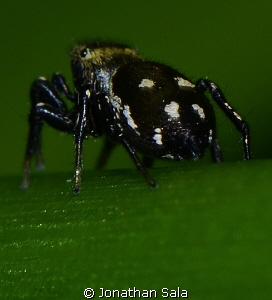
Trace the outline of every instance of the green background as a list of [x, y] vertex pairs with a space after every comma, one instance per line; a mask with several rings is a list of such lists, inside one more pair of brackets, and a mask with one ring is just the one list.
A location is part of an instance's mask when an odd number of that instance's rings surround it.
[[[21, 169], [27, 131], [27, 114], [29, 110], [29, 100], [28, 95], [31, 82], [39, 76], [51, 77], [52, 73], [60, 70], [72, 85], [68, 51], [81, 40], [101, 38], [115, 40], [137, 47], [142, 56], [171, 65], [195, 80], [201, 77], [207, 77], [217, 83], [225, 93], [227, 99], [251, 125], [252, 139], [252, 150], [254, 158], [267, 158], [271, 156], [271, 147], [270, 113], [272, 104], [270, 87], [271, 80], [270, 75], [272, 67], [270, 46], [272, 41], [270, 12], [272, 4], [268, 1], [224, 1], [138, 1], [134, 2], [116, 1], [57, 1], [53, 2], [25, 1], [3, 1], [0, 8], [1, 42], [1, 135], [2, 139], [1, 154], [1, 166], [0, 170], [2, 174], [19, 174]], [[70, 170], [73, 159], [72, 137], [68, 137], [50, 128], [44, 128], [44, 155], [48, 172]], [[216, 109], [219, 120], [218, 125], [220, 136], [220, 144], [226, 159], [240, 159], [242, 155], [242, 147], [239, 134], [226, 118]], [[91, 168], [98, 150], [94, 150], [99, 142], [91, 139], [85, 143], [85, 169]], [[110, 161], [113, 168], [131, 167], [130, 159], [124, 155], [121, 165], [117, 156]]]
[[[1, 110], [0, 127], [1, 132], [0, 161], [1, 190], [0, 201], [0, 295], [2, 299], [83, 299], [83, 289], [87, 287], [117, 289], [126, 289], [135, 286], [139, 289], [155, 289], [159, 291], [164, 287], [188, 289], [191, 299], [243, 299], [247, 297], [261, 295], [260, 299], [270, 299], [272, 273], [270, 252], [271, 246], [271, 186], [271, 111], [272, 107], [271, 84], [272, 61], [271, 56], [272, 34], [271, 17], [272, 1], [172, 1], [70, 1], [1, 0], [0, 7], [1, 54], [0, 59]], [[208, 153], [202, 161], [182, 163], [156, 162], [151, 172], [160, 186], [155, 191], [148, 188], [123, 149], [118, 146], [107, 166], [109, 170], [96, 172], [92, 170], [102, 142], [91, 138], [85, 142], [84, 168], [82, 193], [75, 197], [71, 192], [71, 181], [73, 170], [73, 138], [45, 126], [43, 133], [44, 154], [46, 167], [43, 173], [33, 171], [29, 191], [18, 190], [27, 132], [28, 95], [31, 82], [39, 76], [49, 77], [58, 70], [72, 83], [68, 50], [80, 41], [96, 38], [126, 43], [137, 48], [142, 56], [171, 65], [195, 80], [201, 77], [215, 81], [224, 92], [227, 99], [250, 124], [253, 162], [242, 162], [243, 152], [240, 135], [219, 109], [215, 107], [218, 122], [219, 140], [226, 163], [219, 165], [211, 164]]]

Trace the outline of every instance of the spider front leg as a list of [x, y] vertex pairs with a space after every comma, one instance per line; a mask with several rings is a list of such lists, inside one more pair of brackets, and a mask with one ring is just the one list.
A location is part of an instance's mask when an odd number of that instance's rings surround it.
[[93, 109], [92, 105], [94, 101], [92, 101], [93, 94], [90, 85], [85, 85], [77, 88], [78, 103], [77, 104], [77, 115], [75, 127], [75, 163], [74, 180], [74, 184], [73, 189], [74, 193], [78, 193], [80, 191], [81, 183], [81, 175], [83, 167], [83, 141], [88, 133], [94, 137], [98, 137], [101, 133], [97, 125], [95, 117], [93, 113]]
[[80, 191], [81, 181], [81, 176], [83, 165], [83, 141], [85, 137], [87, 124], [87, 107], [88, 101], [91, 95], [90, 92], [91, 91], [87, 88], [81, 87], [78, 91], [78, 103], [79, 113], [77, 119], [75, 131], [75, 163], [74, 180], [74, 184], [73, 189], [74, 193], [78, 193]]
[[56, 129], [61, 131], [73, 133], [74, 131], [74, 121], [75, 117], [73, 111], [69, 112], [65, 104], [59, 95], [59, 93], [53, 84], [43, 78], [38, 78], [32, 85], [30, 94], [31, 100], [31, 109], [29, 115], [29, 132], [25, 155], [23, 170], [23, 178], [21, 187], [26, 189], [29, 185], [29, 173], [33, 156], [36, 156], [37, 160], [37, 165], [39, 169], [43, 169], [43, 161], [41, 147], [41, 134], [42, 126], [44, 121]]
[[196, 87], [200, 89], [204, 92], [208, 90], [209, 90], [210, 93], [213, 99], [233, 123], [236, 127], [238, 131], [242, 132], [244, 151], [244, 156], [245, 160], [249, 160], [251, 158], [250, 145], [250, 137], [249, 128], [247, 124], [242, 118], [230, 105], [226, 100], [222, 92], [216, 85], [216, 84], [208, 80], [201, 79], [196, 82]]

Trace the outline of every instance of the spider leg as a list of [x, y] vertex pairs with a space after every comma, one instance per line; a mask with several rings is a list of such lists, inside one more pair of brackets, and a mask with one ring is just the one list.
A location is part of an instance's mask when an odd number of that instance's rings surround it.
[[[106, 136], [105, 140], [98, 158], [95, 167], [97, 169], [103, 169], [106, 164], [112, 152], [116, 145], [113, 141]], [[153, 164], [154, 160], [152, 157], [145, 155], [143, 155], [142, 163], [141, 164], [143, 168], [150, 168]]]
[[81, 175], [83, 167], [83, 142], [86, 134], [87, 120], [87, 116], [88, 112], [87, 108], [89, 101], [91, 97], [91, 92], [89, 88], [90, 87], [83, 86], [78, 89], [78, 107], [79, 111], [76, 123], [75, 132], [75, 163], [74, 180], [74, 184], [73, 189], [74, 193], [78, 193], [80, 191], [81, 181]]
[[59, 73], [54, 73], [52, 77], [52, 83], [58, 92], [63, 93], [67, 99], [68, 99], [75, 103], [77, 100], [74, 93], [71, 92], [63, 75]]
[[[249, 160], [251, 158], [250, 145], [250, 137], [249, 128], [247, 124], [242, 118], [230, 105], [226, 100], [222, 92], [216, 85], [216, 84], [208, 80], [201, 79], [196, 82], [196, 87], [200, 89], [204, 92], [208, 90], [209, 90], [210, 93], [213, 99], [222, 110], [233, 123], [236, 126], [237, 130], [241, 132], [243, 137], [244, 155], [245, 160]], [[216, 145], [214, 145], [215, 155], [215, 157], [217, 152], [216, 148]]]
[[41, 134], [42, 126], [44, 121], [56, 129], [67, 132], [74, 132], [74, 126], [73, 113], [68, 111], [65, 104], [52, 84], [43, 78], [39, 78], [32, 85], [30, 94], [31, 98], [31, 109], [29, 115], [29, 132], [25, 155], [23, 170], [23, 180], [21, 186], [23, 188], [27, 188], [29, 184], [29, 173], [33, 156], [36, 156], [38, 169], [43, 169], [44, 167], [41, 146]]
[[94, 116], [92, 104], [93, 103], [92, 99], [93, 95], [90, 88], [90, 85], [85, 85], [78, 88], [77, 92], [78, 96], [77, 109], [78, 110], [76, 123], [75, 128], [75, 162], [74, 181], [74, 185], [73, 189], [74, 193], [78, 193], [80, 191], [81, 181], [81, 175], [83, 167], [83, 142], [87, 134], [94, 136], [92, 137], [97, 137], [102, 134]]
[[211, 143], [211, 150], [212, 156], [215, 162], [218, 163], [222, 161], [222, 157], [219, 145], [217, 140], [214, 136]]
[[154, 181], [146, 170], [145, 168], [140, 161], [135, 151], [123, 137], [121, 140], [121, 142], [122, 144], [128, 152], [133, 160], [138, 169], [146, 179], [148, 183], [151, 188], [156, 188], [157, 186], [156, 182]]

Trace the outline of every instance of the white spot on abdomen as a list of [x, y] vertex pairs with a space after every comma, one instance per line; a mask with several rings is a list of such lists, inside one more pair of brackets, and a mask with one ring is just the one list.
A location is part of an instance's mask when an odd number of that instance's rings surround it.
[[173, 101], [171, 103], [166, 105], [164, 109], [164, 110], [169, 116], [170, 117], [174, 119], [176, 119], [180, 117], [180, 115], [178, 111], [179, 107], [179, 104], [177, 102]]
[[162, 135], [158, 133], [159, 134], [155, 134], [153, 137], [153, 138], [156, 142], [158, 145], [162, 145], [163, 144], [162, 141]]
[[162, 156], [162, 158], [173, 159], [174, 159], [174, 156], [170, 154], [165, 154], [167, 155]]
[[181, 77], [176, 77], [175, 79], [180, 87], [189, 87], [194, 88], [195, 86], [194, 84], [187, 80]]
[[155, 130], [153, 130], [157, 133], [161, 133], [161, 128], [155, 128]]
[[154, 86], [155, 84], [155, 82], [153, 80], [149, 79], [142, 79], [141, 83], [138, 85], [138, 87], [143, 88], [145, 87], [150, 88]]
[[136, 125], [132, 117], [131, 116], [130, 107], [128, 105], [124, 105], [123, 115], [126, 117], [128, 125], [132, 128], [134, 129], [138, 127], [137, 124]]
[[192, 106], [193, 108], [198, 114], [201, 119], [205, 119], [205, 114], [203, 108], [202, 108], [197, 104], [193, 104]]

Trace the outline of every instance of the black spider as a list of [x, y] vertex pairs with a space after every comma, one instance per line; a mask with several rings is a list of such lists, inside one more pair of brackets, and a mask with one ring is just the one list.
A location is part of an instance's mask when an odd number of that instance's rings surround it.
[[[29, 173], [32, 157], [36, 155], [39, 167], [43, 168], [43, 161], [41, 151], [41, 132], [43, 120], [58, 130], [74, 134], [75, 140], [75, 155], [74, 192], [79, 192], [81, 183], [83, 141], [86, 136], [98, 137], [105, 133], [107, 138], [103, 149], [97, 163], [98, 168], [103, 167], [115, 143], [120, 143], [124, 146], [151, 187], [155, 188], [156, 184], [144, 167], [152, 165], [152, 157], [166, 158], [175, 160], [196, 159], [203, 155], [205, 148], [210, 147], [213, 159], [217, 162], [221, 161], [221, 155], [216, 136], [216, 121], [213, 107], [204, 93], [208, 90], [215, 101], [242, 134], [244, 147], [244, 156], [246, 160], [250, 159], [249, 134], [248, 126], [238, 113], [227, 103], [221, 91], [213, 82], [201, 79], [194, 83], [177, 71], [163, 64], [147, 61], [140, 57], [135, 49], [123, 45], [105, 42], [100, 43], [89, 43], [77, 46], [71, 51], [72, 69], [75, 88], [75, 92], [71, 92], [63, 76], [58, 73], [54, 74], [51, 82], [42, 77], [34, 82], [31, 89], [31, 98], [32, 104], [29, 116], [29, 134], [25, 157], [22, 187], [29, 187]], [[63, 95], [75, 104], [70, 111], [61, 97]], [[136, 150], [144, 154], [144, 164], [139, 159]]]

